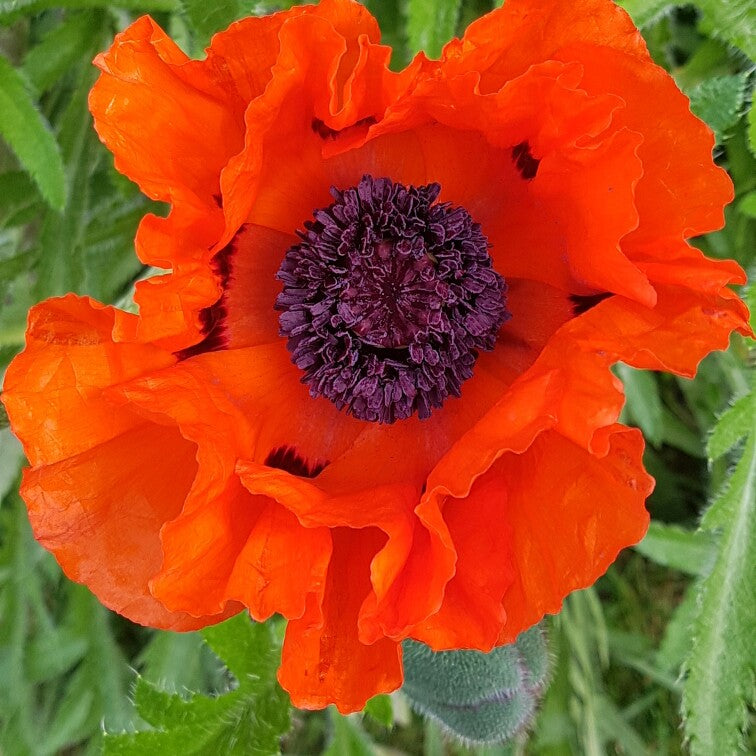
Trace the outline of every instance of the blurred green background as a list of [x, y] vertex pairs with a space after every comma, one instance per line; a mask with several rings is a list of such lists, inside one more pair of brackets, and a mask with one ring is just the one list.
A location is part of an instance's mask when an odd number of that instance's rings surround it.
[[[653, 520], [647, 539], [624, 553], [597, 586], [569, 597], [561, 615], [547, 622], [554, 665], [552, 681], [529, 735], [506, 747], [467, 749], [444, 738], [437, 726], [414, 714], [401, 694], [373, 699], [364, 714], [344, 718], [332, 710], [312, 714], [291, 709], [274, 679], [282, 625], [254, 626], [242, 616], [201, 633], [178, 635], [140, 628], [105, 610], [86, 589], [64, 580], [53, 558], [34, 543], [17, 489], [23, 455], [0, 416], [0, 750], [1, 754], [158, 753], [275, 753], [280, 737], [284, 753], [326, 754], [674, 754], [689, 751], [708, 756], [756, 750], [746, 731], [753, 712], [755, 652], [756, 411], [753, 343], [737, 337], [728, 352], [709, 356], [694, 381], [617, 367], [629, 396], [623, 420], [641, 427], [648, 442], [646, 465], [658, 482], [649, 504]], [[98, 143], [85, 103], [96, 74], [90, 62], [135, 17], [149, 11], [190, 55], [200, 57], [211, 35], [238, 17], [275, 11], [293, 3], [223, 0], [0, 0], [0, 374], [22, 345], [26, 311], [37, 300], [71, 291], [127, 306], [135, 279], [146, 274], [133, 252], [134, 231], [141, 216], [155, 207], [113, 169], [111, 155]], [[680, 7], [660, 0], [624, 0], [658, 64], [672, 73], [696, 112], [716, 133], [715, 159], [732, 174], [738, 196], [727, 211], [727, 228], [694, 241], [710, 256], [734, 258], [753, 274], [756, 234], [756, 119], [751, 111], [756, 51], [756, 8], [750, 0], [705, 0]], [[379, 21], [398, 68], [421, 48], [436, 56], [444, 43], [497, 3], [490, 0], [374, 0], [366, 3]]]

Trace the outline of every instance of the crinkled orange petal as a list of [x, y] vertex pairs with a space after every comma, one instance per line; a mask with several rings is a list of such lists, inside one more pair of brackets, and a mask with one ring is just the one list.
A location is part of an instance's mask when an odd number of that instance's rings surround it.
[[417, 517], [412, 510], [417, 495], [414, 486], [404, 483], [371, 484], [367, 482], [346, 481], [340, 477], [328, 479], [325, 473], [312, 481], [252, 462], [242, 461], [237, 466], [242, 482], [252, 493], [273, 498], [296, 515], [299, 521], [307, 527], [326, 526], [330, 528], [379, 528], [386, 536], [385, 544], [373, 556], [370, 572], [370, 583], [366, 588], [359, 617], [359, 638], [366, 643], [372, 643], [385, 635], [402, 637], [408, 627], [436, 610], [440, 604], [444, 586], [453, 574], [454, 552], [445, 523], [431, 511], [427, 516]]
[[[417, 90], [423, 95], [406, 101], [416, 118], [439, 120], [448, 127], [417, 125], [412, 129], [426, 156], [426, 174], [442, 184], [442, 199], [453, 198], [472, 212], [492, 243], [492, 257], [502, 275], [540, 280], [577, 294], [610, 290], [652, 305], [655, 293], [647, 278], [627, 257], [621, 247], [621, 240], [639, 224], [633, 196], [643, 169], [637, 153], [643, 135], [613, 126], [615, 113], [623, 107], [621, 99], [610, 96], [588, 96], [580, 87], [582, 65], [548, 62], [534, 66], [493, 95], [480, 95], [475, 77], [447, 81], [440, 79], [422, 83]], [[539, 163], [534, 175], [525, 177], [516, 171], [513, 150], [525, 147]], [[371, 135], [404, 128], [404, 112], [371, 129]], [[470, 191], [472, 186], [486, 187], [483, 194]]]
[[505, 81], [515, 78], [535, 63], [554, 58], [560, 49], [575, 42], [585, 42], [612, 48], [647, 61], [648, 57], [645, 42], [626, 12], [613, 3], [602, 0], [552, 0], [542, 3], [535, 3], [530, 0], [508, 0], [506, 6], [485, 15], [468, 26], [461, 40], [454, 40], [444, 49], [442, 61], [454, 70], [464, 71], [473, 70], [481, 73], [483, 91], [496, 91]]
[[[270, 84], [262, 96], [249, 103], [245, 116], [246, 134], [244, 150], [229, 161], [221, 177], [228, 234], [246, 220], [290, 233], [300, 226], [314, 208], [328, 204], [328, 183], [323, 181], [317, 150], [329, 133], [375, 120], [410, 82], [413, 74], [397, 75], [387, 69], [389, 49], [374, 43], [379, 35], [374, 21], [361, 5], [343, 0], [330, 0], [319, 5], [316, 12], [287, 19], [278, 32], [280, 45]], [[271, 206], [267, 177], [272, 170], [280, 175], [310, 179], [297, 182], [297, 190], [282, 198], [285, 207], [300, 205], [306, 212], [291, 212], [285, 224], [278, 225], [264, 217], [265, 207]], [[314, 192], [326, 198], [325, 203], [305, 201]]]
[[715, 143], [711, 130], [691, 113], [688, 99], [677, 87], [671, 76], [647, 59], [638, 59], [607, 49], [581, 44], [564, 51], [565, 60], [579, 56], [585, 63], [585, 72], [581, 84], [589, 92], [613, 92], [623, 98], [626, 104], [617, 114], [617, 125], [644, 134], [637, 152], [645, 170], [636, 187], [635, 202], [641, 221], [638, 226], [622, 243], [632, 258], [633, 247], [666, 238], [675, 239], [687, 238], [721, 228], [724, 223], [723, 206], [733, 199], [733, 188], [729, 175], [710, 158]]
[[511, 557], [511, 544], [512, 538], [507, 489], [492, 476], [484, 475], [473, 486], [468, 496], [457, 499], [447, 496], [443, 506], [443, 518], [449, 529], [457, 557], [455, 575], [445, 587], [443, 602], [437, 612], [411, 630], [412, 637], [427, 643], [435, 649], [473, 648], [489, 652], [497, 642], [506, 617], [502, 604], [503, 595], [514, 579], [514, 567]]
[[[170, 612], [150, 595], [147, 584], [161, 562], [159, 531], [164, 522], [178, 514], [197, 467], [195, 445], [183, 439], [176, 430], [148, 424], [130, 407], [111, 402], [112, 387], [126, 383], [150, 370], [159, 370], [175, 362], [175, 356], [149, 344], [112, 341], [114, 329], [133, 337], [136, 317], [73, 295], [44, 302], [30, 310], [26, 347], [7, 370], [2, 398], [16, 433], [22, 438], [32, 469], [26, 471], [22, 491], [37, 539], [54, 553], [66, 573], [73, 579], [88, 585], [106, 605], [142, 624], [179, 629], [193, 629], [218, 620], [223, 616], [192, 618], [187, 614]], [[238, 612], [238, 603], [227, 608]]]
[[444, 65], [450, 76], [470, 71], [480, 74], [482, 91], [493, 92], [541, 60], [577, 61], [585, 68], [579, 85], [590, 94], [614, 93], [624, 101], [624, 107], [617, 115], [617, 124], [643, 134], [644, 140], [637, 151], [644, 165], [644, 174], [637, 187], [636, 202], [642, 221], [630, 238], [633, 243], [649, 242], [664, 236], [688, 237], [721, 227], [723, 221], [722, 206], [732, 198], [732, 186], [725, 172], [714, 165], [710, 158], [714, 142], [709, 128], [691, 115], [687, 99], [677, 88], [669, 74], [652, 62], [643, 40], [625, 11], [604, 0], [557, 0], [535, 5], [529, 0], [509, 0], [504, 7], [479, 19], [468, 28], [462, 40], [450, 43], [444, 53]]
[[161, 570], [151, 582], [152, 593], [170, 609], [182, 609], [192, 614], [220, 612], [229, 601], [238, 601], [248, 607], [254, 619], [262, 622], [276, 612], [288, 618], [301, 617], [305, 610], [305, 600], [308, 593], [322, 594], [331, 550], [330, 531], [326, 528], [303, 528], [294, 515], [275, 501], [263, 496], [252, 496], [242, 486], [238, 478], [232, 477], [222, 494], [212, 499], [203, 498], [199, 505], [164, 526], [161, 536], [164, 558]]
[[169, 201], [182, 199], [187, 193], [211, 204], [213, 194], [218, 192], [220, 172], [230, 157], [241, 148], [243, 141], [243, 125], [225, 90], [213, 78], [207, 66], [190, 61], [149, 17], [143, 17], [119, 34], [108, 52], [99, 55], [94, 62], [103, 72], [90, 93], [90, 104], [99, 136], [115, 155], [116, 167], [139, 184], [143, 191], [154, 199]]
[[281, 684], [290, 694], [294, 705], [306, 709], [321, 708], [333, 702], [342, 713], [360, 711], [372, 695], [394, 691], [402, 682], [401, 647], [397, 642], [384, 638], [370, 645], [363, 644], [357, 636], [357, 620], [361, 605], [370, 587], [370, 560], [385, 538], [377, 529], [354, 530], [338, 528], [333, 531], [334, 548], [321, 606], [314, 598], [310, 600], [304, 617], [290, 621], [287, 627], [278, 679]]
[[639, 430], [616, 425], [600, 430], [607, 440], [606, 456], [596, 456], [552, 431], [541, 434], [525, 453], [504, 455], [475, 485], [482, 485], [488, 477], [507, 491], [508, 526], [511, 530], [511, 546], [505, 551], [514, 562], [514, 580], [504, 595], [503, 606], [506, 613], [506, 622], [500, 634], [499, 643], [512, 643], [519, 633], [541, 619], [545, 613], [557, 613], [565, 596], [571, 591], [589, 586], [606, 571], [621, 549], [640, 540], [645, 533], [649, 518], [643, 503], [653, 488], [653, 481], [642, 467], [643, 438]]
[[[588, 344], [599, 353], [611, 353], [614, 358], [640, 368], [669, 371], [692, 378], [700, 361], [713, 350], [728, 348], [730, 334], [735, 330], [747, 336], [751, 333], [747, 324], [748, 310], [736, 294], [725, 287], [719, 294], [694, 292], [679, 286], [658, 285], [659, 301], [654, 309], [643, 308], [626, 300], [610, 299], [601, 303], [591, 315], [570, 328], [575, 341]], [[684, 339], [679, 338], [681, 333], [686, 334]], [[611, 322], [611, 330], [605, 327]]]
[[40, 303], [29, 311], [25, 350], [14, 359], [6, 372], [2, 397], [15, 432], [22, 441], [26, 455], [33, 466], [53, 463], [88, 450], [135, 427], [142, 421], [130, 411], [113, 407], [102, 394], [105, 388], [128, 380], [147, 371], [162, 368], [175, 362], [175, 356], [151, 345], [113, 342], [112, 334], [118, 319], [121, 330], [135, 329], [136, 317], [99, 304], [87, 298], [69, 295]]
[[37, 540], [55, 555], [65, 573], [73, 580], [86, 584], [106, 606], [141, 624], [173, 630], [192, 630], [221, 620], [241, 610], [240, 604], [230, 603], [223, 611], [204, 616], [170, 611], [150, 594], [147, 581], [158, 571], [162, 559], [159, 532], [163, 523], [178, 514], [197, 468], [194, 444], [185, 441], [174, 428], [142, 424], [75, 456], [26, 471], [21, 490]]

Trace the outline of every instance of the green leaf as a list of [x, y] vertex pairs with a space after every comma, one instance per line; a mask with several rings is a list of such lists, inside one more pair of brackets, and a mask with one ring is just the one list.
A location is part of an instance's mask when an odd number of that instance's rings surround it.
[[756, 395], [752, 392], [737, 400], [729, 409], [722, 414], [714, 428], [707, 444], [707, 453], [710, 459], [716, 459], [722, 456], [732, 449], [744, 438], [754, 430], [754, 417], [756, 413]]
[[628, 12], [636, 26], [642, 27], [653, 22], [674, 3], [669, 0], [619, 0], [618, 4]]
[[756, 102], [756, 88], [753, 89], [751, 96], [752, 103], [748, 115], [748, 127], [747, 132], [749, 149], [754, 156], [756, 156], [756, 108], [753, 103]]
[[655, 657], [656, 666], [664, 670], [676, 672], [680, 669], [690, 649], [691, 627], [698, 614], [697, 597], [699, 587], [695, 584], [691, 584], [688, 588], [682, 600], [675, 610], [664, 631], [664, 635]]
[[641, 370], [636, 370], [620, 363], [616, 367], [619, 376], [623, 382], [627, 399], [626, 409], [632, 419], [643, 432], [645, 437], [655, 446], [659, 446], [662, 442], [664, 433], [663, 416], [663, 409], [656, 380], [653, 373]]
[[31, 49], [24, 59], [22, 68], [28, 79], [38, 92], [44, 91], [51, 86], [77, 62], [83, 57], [87, 57], [95, 38], [104, 27], [105, 16], [100, 13], [90, 11], [68, 15], [62, 24], [56, 27], [38, 44]]
[[70, 100], [61, 120], [60, 139], [70, 191], [68, 200], [62, 212], [48, 212], [44, 218], [37, 245], [38, 264], [36, 270], [37, 278], [34, 290], [36, 299], [73, 292], [84, 293], [87, 271], [84, 262], [85, 249], [83, 244], [90, 198], [90, 178], [99, 150], [97, 139], [87, 107], [88, 90], [95, 73], [88, 64], [79, 64], [79, 85]]
[[211, 2], [204, 0], [181, 0], [181, 4], [191, 27], [197, 33], [199, 44], [205, 45], [213, 34], [225, 28], [244, 13], [244, 9], [240, 0], [215, 0]]
[[615, 739], [621, 748], [621, 752], [630, 756], [646, 756], [648, 752], [648, 747], [614, 704], [605, 696], [598, 696], [597, 701], [597, 710], [599, 727], [608, 739]]
[[370, 699], [367, 703], [364, 709], [365, 715], [369, 716], [377, 722], [385, 727], [389, 728], [393, 725], [394, 719], [393, 708], [391, 699], [389, 695], [377, 695]]
[[164, 691], [140, 677], [135, 687], [135, 701], [139, 715], [156, 729], [128, 734], [105, 734], [105, 754], [149, 756], [167, 753], [196, 754], [216, 753], [229, 754], [278, 754], [280, 737], [288, 730], [290, 704], [286, 695], [277, 684], [275, 676], [280, 657], [279, 638], [273, 624], [253, 624], [244, 612], [224, 623], [205, 629], [201, 633], [205, 641], [223, 660], [236, 679], [236, 685], [230, 690], [214, 697], [197, 694], [187, 697]]
[[756, 219], [756, 191], [751, 191], [743, 197], [740, 200], [737, 205], [739, 212], [751, 218]]
[[461, 6], [461, 0], [408, 0], [407, 7], [407, 32], [409, 40], [409, 46], [413, 54], [422, 50], [431, 58], [437, 58], [444, 44], [454, 36]]
[[706, 575], [710, 569], [716, 554], [715, 542], [711, 534], [686, 530], [679, 526], [652, 521], [644, 539], [634, 547], [636, 551], [658, 564], [693, 575]]
[[331, 728], [330, 744], [321, 756], [340, 756], [348, 754], [350, 756], [375, 756], [373, 745], [368, 735], [361, 726], [358, 715], [342, 716], [336, 709], [329, 709]]
[[44, 681], [63, 674], [70, 670], [74, 665], [82, 659], [88, 648], [87, 639], [70, 629], [53, 629], [41, 635], [28, 644], [27, 650], [29, 666], [27, 672], [29, 679], [35, 682]]
[[8, 24], [25, 15], [32, 15], [51, 8], [81, 9], [102, 8], [108, 8], [112, 7], [139, 12], [150, 11], [174, 11], [178, 9], [178, 0], [0, 0], [0, 24]]
[[[756, 434], [752, 430], [727, 486], [705, 514], [701, 526], [706, 531], [720, 531], [719, 551], [711, 574], [702, 581], [698, 596], [699, 612], [693, 626], [693, 642], [685, 667], [687, 674], [683, 689], [683, 706], [685, 730], [693, 754], [736, 753], [743, 745], [742, 734], [746, 726], [748, 705], [753, 699], [753, 669], [756, 664], [756, 647], [753, 642], [756, 632], [756, 504]], [[751, 429], [756, 428], [755, 401], [748, 408], [739, 410], [750, 417]], [[726, 433], [728, 443], [736, 434]]]
[[[37, 210], [41, 202], [41, 198], [31, 178], [24, 171], [10, 171], [0, 175], [0, 197], [2, 197], [2, 203], [0, 207], [0, 228], [22, 225], [29, 221], [22, 217], [30, 210], [34, 211], [34, 219], [40, 214]], [[0, 268], [0, 279], [7, 281], [12, 277], [7, 268], [7, 261], [3, 260], [2, 268]], [[12, 275], [16, 275], [15, 271]]]
[[37, 109], [30, 94], [30, 87], [22, 73], [12, 67], [6, 59], [0, 56], [0, 135], [9, 145], [26, 171], [32, 176], [44, 198], [51, 207], [60, 210], [65, 203], [66, 191], [64, 172], [60, 153], [49, 125]]
[[739, 48], [749, 56], [752, 60], [756, 59], [756, 34], [754, 34], [754, 27], [756, 12], [752, 0], [698, 0], [697, 5], [704, 15], [701, 28], [704, 32], [720, 38]]
[[0, 462], [0, 502], [15, 485], [20, 469], [21, 463], [24, 458], [20, 442], [15, 437], [7, 426], [8, 425], [7, 416], [4, 405], [0, 402]]
[[721, 143], [728, 135], [729, 130], [736, 125], [740, 117], [744, 102], [748, 73], [745, 72], [737, 75], [719, 76], [706, 79], [695, 86], [689, 93], [691, 109], [693, 113], [706, 122], [714, 132], [717, 142]]
[[208, 692], [212, 689], [218, 689], [225, 679], [225, 668], [197, 632], [182, 633], [166, 632], [156, 632], [138, 658], [142, 676], [159, 688], [174, 691], [195, 691]]

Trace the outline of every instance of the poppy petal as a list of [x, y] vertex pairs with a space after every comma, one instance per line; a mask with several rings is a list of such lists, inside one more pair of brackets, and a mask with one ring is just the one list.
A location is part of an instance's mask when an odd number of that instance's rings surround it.
[[90, 93], [90, 107], [100, 139], [114, 152], [117, 168], [139, 184], [146, 195], [165, 201], [196, 197], [209, 205], [213, 205], [212, 194], [218, 192], [220, 172], [230, 157], [242, 147], [243, 125], [230, 106], [226, 91], [215, 82], [205, 66], [190, 61], [151, 18], [144, 16], [118, 35], [109, 51], [98, 56], [94, 62], [103, 72]]
[[334, 702], [343, 714], [361, 710], [369, 698], [376, 694], [396, 690], [402, 683], [401, 647], [397, 642], [384, 638], [371, 645], [362, 644], [357, 633], [357, 619], [362, 602], [370, 587], [370, 560], [385, 538], [376, 529], [356, 530], [338, 528], [333, 531], [334, 548], [322, 604], [315, 599], [310, 600], [305, 615], [301, 618], [290, 621], [287, 627], [278, 679], [281, 684], [290, 694], [294, 705], [305, 709], [320, 708]]
[[370, 583], [365, 590], [358, 624], [360, 641], [371, 644], [385, 635], [401, 636], [408, 626], [437, 610], [445, 585], [453, 574], [454, 552], [444, 521], [432, 512], [419, 518], [411, 511], [417, 496], [413, 486], [404, 484], [371, 485], [367, 482], [344, 481], [339, 475], [331, 482], [321, 478], [311, 482], [285, 472], [250, 462], [240, 462], [237, 468], [243, 483], [252, 493], [271, 497], [293, 512], [305, 527], [354, 528], [366, 529], [375, 526], [384, 532], [385, 544], [375, 552], [370, 569]]
[[64, 572], [73, 580], [86, 584], [106, 606], [141, 624], [173, 630], [192, 630], [221, 620], [239, 611], [240, 604], [229, 604], [225, 611], [202, 616], [170, 611], [150, 594], [147, 581], [158, 571], [162, 557], [159, 535], [160, 527], [179, 512], [196, 470], [195, 445], [182, 439], [174, 428], [142, 424], [75, 456], [25, 472], [22, 488], [35, 536], [43, 546], [54, 553]]
[[575, 61], [584, 64], [580, 85], [588, 94], [613, 93], [623, 99], [624, 107], [616, 116], [617, 125], [642, 133], [645, 141], [637, 149], [645, 170], [636, 190], [636, 202], [642, 222], [631, 236], [632, 243], [643, 243], [665, 236], [688, 237], [716, 229], [723, 224], [722, 206], [732, 198], [732, 186], [725, 172], [709, 159], [714, 143], [710, 130], [691, 114], [687, 98], [677, 89], [672, 78], [652, 61], [641, 36], [624, 10], [602, 0], [555, 0], [539, 5], [527, 0], [508, 0], [506, 6], [481, 18], [468, 28], [462, 40], [450, 43], [443, 58], [451, 74], [472, 71], [479, 73], [481, 91], [493, 92], [537, 62], [545, 60]]
[[449, 530], [457, 557], [455, 575], [446, 586], [440, 610], [412, 629], [411, 636], [426, 643], [436, 650], [462, 648], [473, 648], [489, 652], [496, 644], [506, 616], [502, 603], [503, 595], [515, 578], [515, 570], [511, 557], [512, 536], [509, 515], [507, 491], [494, 476], [484, 475], [474, 484], [466, 498], [446, 497], [443, 506], [443, 518]]
[[133, 413], [114, 407], [103, 395], [104, 388], [126, 381], [151, 369], [159, 369], [175, 362], [173, 355], [152, 345], [113, 341], [113, 331], [118, 330], [127, 335], [135, 330], [137, 318], [85, 298], [69, 295], [61, 298], [51, 299], [30, 309], [25, 350], [16, 357], [6, 372], [2, 397], [15, 431], [22, 440], [27, 457], [33, 466], [52, 463], [88, 450], [142, 423]]
[[[151, 582], [152, 593], [167, 607], [174, 610], [181, 608], [191, 613], [211, 614], [221, 611], [228, 601], [238, 601], [248, 607], [254, 619], [264, 621], [277, 612], [288, 618], [301, 617], [305, 610], [305, 600], [308, 593], [322, 594], [331, 549], [330, 534], [328, 528], [303, 528], [292, 513], [270, 498], [250, 495], [241, 485], [237, 477], [233, 477], [219, 496], [209, 499], [204, 496], [202, 486], [196, 484], [186, 503], [187, 512], [163, 527], [161, 536], [164, 558], [161, 571]], [[195, 497], [200, 502], [193, 506]]]
[[568, 592], [591, 585], [603, 574], [621, 549], [640, 540], [645, 533], [649, 518], [643, 503], [653, 488], [653, 481], [642, 467], [643, 438], [638, 430], [616, 425], [600, 430], [605, 439], [606, 455], [595, 455], [552, 431], [541, 434], [525, 453], [504, 455], [486, 474], [507, 491], [507, 514], [512, 533], [511, 547], [507, 550], [514, 563], [514, 579], [503, 598], [506, 621], [499, 638], [499, 643], [512, 643], [521, 631], [533, 625], [547, 613], [557, 613]]

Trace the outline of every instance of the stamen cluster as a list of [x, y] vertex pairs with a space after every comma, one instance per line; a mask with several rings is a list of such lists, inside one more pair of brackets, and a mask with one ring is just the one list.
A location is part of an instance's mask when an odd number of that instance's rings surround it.
[[277, 276], [284, 286], [276, 301], [281, 335], [286, 336], [293, 362], [300, 368], [313, 396], [323, 396], [360, 419], [389, 424], [417, 413], [424, 420], [450, 396], [460, 396], [462, 383], [471, 377], [479, 351], [493, 349], [500, 326], [508, 319], [505, 281], [492, 267], [487, 238], [465, 209], [436, 201], [442, 188], [437, 183], [416, 187], [366, 175], [357, 186], [342, 190], [332, 187], [333, 204], [317, 211], [299, 234], [302, 241], [287, 251]]

